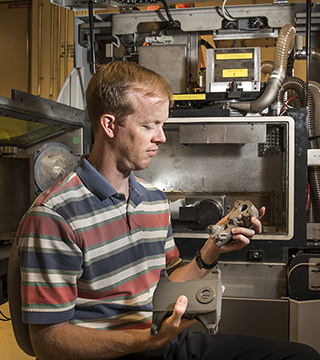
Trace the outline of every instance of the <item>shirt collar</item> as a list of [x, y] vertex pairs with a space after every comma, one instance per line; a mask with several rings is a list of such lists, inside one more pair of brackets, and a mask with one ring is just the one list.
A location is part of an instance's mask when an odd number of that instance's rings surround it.
[[[102, 200], [118, 194], [118, 193], [107, 181], [90, 163], [84, 156], [80, 159], [80, 163], [75, 170], [77, 174], [81, 180], [88, 189]], [[129, 178], [129, 186], [131, 191], [139, 198], [143, 198], [145, 193], [147, 192], [147, 189], [137, 182], [136, 177], [132, 171]]]

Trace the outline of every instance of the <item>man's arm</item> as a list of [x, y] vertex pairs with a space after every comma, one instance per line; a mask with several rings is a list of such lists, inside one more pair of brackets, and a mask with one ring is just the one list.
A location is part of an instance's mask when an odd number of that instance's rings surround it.
[[[161, 327], [161, 330], [157, 336], [151, 336], [149, 330], [130, 330], [108, 331], [90, 329], [70, 324], [69, 322], [51, 325], [29, 325], [32, 344], [37, 357], [41, 360], [58, 360], [111, 359], [135, 353], [158, 348], [163, 346], [193, 323], [193, 320], [181, 319], [187, 307], [187, 299], [181, 295], [176, 304], [172, 316], [166, 318]], [[201, 256], [204, 262], [210, 264], [217, 260], [221, 253], [235, 250], [239, 250], [248, 244], [253, 234], [261, 232], [261, 224], [259, 220], [253, 218], [252, 221], [255, 229], [237, 228], [232, 229], [234, 239], [219, 249], [210, 237], [201, 250]], [[193, 279], [202, 278], [208, 271], [204, 269], [200, 269], [193, 259], [187, 266], [180, 267], [173, 271], [170, 277], [173, 281], [182, 281]], [[263, 216], [265, 210], [263, 208], [259, 216]]]
[[193, 323], [193, 320], [181, 319], [187, 307], [187, 298], [184, 296], [180, 296], [175, 306], [173, 314], [164, 321], [162, 325], [161, 330], [157, 336], [150, 336], [150, 330], [129, 330], [109, 331], [90, 329], [84, 327], [73, 325], [68, 322], [50, 325], [29, 325], [30, 336], [35, 353], [40, 360], [87, 360], [112, 359], [123, 356], [148, 350], [152, 350], [163, 346]]
[[[232, 242], [230, 241], [220, 248], [217, 246], [210, 236], [200, 251], [201, 255], [201, 259], [207, 264], [212, 264], [217, 261], [221, 253], [226, 253], [228, 252], [240, 250], [246, 246], [250, 243], [250, 239], [257, 233], [262, 233], [262, 226], [260, 220], [254, 217], [251, 218], [253, 228], [236, 227], [231, 230], [233, 234]], [[179, 267], [170, 274], [170, 279], [173, 281], [183, 281], [203, 278], [209, 270], [199, 268], [194, 258], [190, 263], [184, 266]], [[259, 211], [259, 217], [262, 218], [265, 213], [265, 209], [263, 206]]]

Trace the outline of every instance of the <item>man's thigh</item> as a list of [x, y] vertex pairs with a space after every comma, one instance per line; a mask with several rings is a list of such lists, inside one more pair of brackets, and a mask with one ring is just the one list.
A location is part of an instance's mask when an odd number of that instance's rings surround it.
[[127, 359], [148, 360], [320, 360], [320, 355], [313, 349], [305, 345], [291, 342], [249, 336], [222, 334], [218, 333], [216, 336], [212, 337], [205, 333], [194, 333], [189, 330], [186, 330], [164, 347], [153, 351], [133, 355]]
[[212, 337], [205, 333], [193, 333], [187, 330], [174, 340], [169, 355], [173, 356], [166, 359], [183, 360], [261, 360], [320, 360], [320, 356], [315, 350], [308, 346], [292, 342], [240, 335], [218, 334]]

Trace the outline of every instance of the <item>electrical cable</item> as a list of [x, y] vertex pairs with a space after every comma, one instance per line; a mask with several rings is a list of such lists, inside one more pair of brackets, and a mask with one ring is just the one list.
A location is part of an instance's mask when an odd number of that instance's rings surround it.
[[284, 103], [282, 108], [280, 112], [280, 116], [282, 116], [285, 111], [286, 107], [288, 107], [288, 103], [292, 100], [298, 97], [296, 96], [292, 96], [294, 97], [291, 97]]
[[0, 321], [9, 321], [12, 319], [8, 317], [0, 310], [0, 315], [4, 317], [4, 319], [0, 318]]
[[119, 36], [120, 41], [125, 47], [129, 48], [143, 45], [144, 41], [145, 43], [145, 38], [144, 38], [136, 43], [129, 44], [125, 42], [122, 36]]
[[120, 38], [118, 36], [114, 35], [113, 34], [113, 38], [115, 38], [117, 42], [116, 43], [114, 42], [111, 43], [118, 48], [120, 47]]
[[95, 45], [94, 26], [93, 6], [93, 1], [91, 0], [89, 0], [88, 4], [89, 24], [89, 33], [90, 43], [90, 47], [92, 66], [93, 73], [97, 72], [96, 71], [96, 62]]
[[203, 39], [200, 40], [200, 45], [202, 45], [206, 47], [206, 49], [212, 49], [215, 47], [212, 45], [207, 41]]
[[168, 6], [166, 1], [164, 0], [160, 0], [160, 1], [164, 7], [166, 13], [168, 18], [169, 23], [175, 27], [180, 27], [180, 26], [179, 22], [175, 21], [174, 21], [172, 17]]
[[[235, 22], [240, 18], [237, 18], [231, 15], [229, 11], [226, 7], [227, 0], [223, 0], [221, 7], [217, 8], [219, 9], [219, 14], [226, 20], [231, 22]], [[263, 24], [261, 26], [257, 27], [252, 27], [245, 30], [249, 31], [258, 31], [267, 25]]]
[[320, 262], [316, 263], [299, 263], [292, 267], [288, 273], [287, 276], [287, 278], [289, 290], [290, 292], [290, 277], [292, 273], [297, 267], [302, 266], [318, 266], [320, 271]]
[[297, 264], [291, 268], [289, 272], [288, 273], [288, 281], [290, 277], [290, 276], [294, 269], [295, 270], [297, 267], [302, 266], [320, 266], [319, 263], [299, 263]]
[[234, 21], [237, 19], [233, 17], [226, 8], [226, 4], [227, 0], [223, 0], [221, 8], [221, 11], [224, 18], [229, 21]]
[[318, 136], [312, 136], [308, 137], [308, 140], [312, 141], [313, 140], [319, 139], [320, 137], [320, 135], [316, 135]]
[[226, 14], [231, 18], [234, 18], [232, 19], [237, 20], [237, 18], [233, 17], [230, 13], [228, 9], [225, 7], [224, 9]]

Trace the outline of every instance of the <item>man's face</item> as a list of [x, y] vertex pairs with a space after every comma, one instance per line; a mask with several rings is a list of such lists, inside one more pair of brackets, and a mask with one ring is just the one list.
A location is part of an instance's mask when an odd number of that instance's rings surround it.
[[130, 96], [135, 112], [127, 117], [123, 125], [116, 125], [115, 132], [115, 142], [118, 152], [118, 170], [124, 172], [134, 170], [141, 170], [147, 168], [150, 164], [157, 152], [159, 143], [164, 143], [166, 139], [163, 129], [163, 124], [168, 117], [169, 103], [168, 98], [158, 97], [151, 97], [145, 96], [139, 91], [131, 91]]

